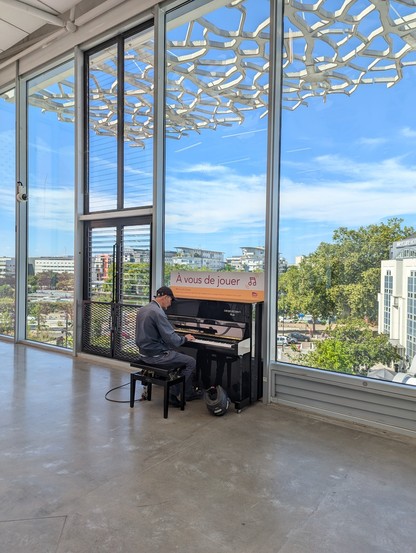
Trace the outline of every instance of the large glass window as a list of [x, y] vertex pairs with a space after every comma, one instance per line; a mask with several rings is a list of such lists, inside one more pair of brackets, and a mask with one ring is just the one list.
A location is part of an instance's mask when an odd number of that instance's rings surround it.
[[73, 62], [69, 62], [27, 82], [27, 128], [28, 253], [27, 276], [27, 338], [35, 341], [72, 348], [73, 337], [74, 259], [73, 251], [74, 237], [74, 77]]
[[124, 171], [123, 175], [124, 183], [124, 208], [148, 206], [152, 204], [153, 190], [153, 117], [154, 69], [154, 50], [153, 33], [153, 29], [125, 39], [124, 44]]
[[87, 211], [96, 212], [148, 206], [152, 204], [153, 178], [153, 113], [154, 57], [153, 28], [147, 28], [132, 36], [120, 36], [108, 45], [88, 54], [87, 58], [88, 70], [88, 123], [87, 196], [88, 200]]
[[[153, 204], [153, 131], [154, 67], [154, 31], [149, 21], [138, 31], [124, 34], [86, 54], [88, 103], [86, 113], [87, 140], [86, 177], [86, 212], [95, 217], [86, 224], [84, 257], [85, 277], [83, 310], [82, 349], [87, 352], [127, 360], [137, 357], [138, 352], [134, 338], [137, 307], [149, 301], [151, 277], [151, 216], [148, 209]], [[106, 211], [104, 220], [100, 214]]]
[[1, 244], [0, 255], [0, 334], [14, 336], [15, 310], [15, 214], [16, 194], [15, 145], [15, 128], [16, 110], [14, 89], [0, 95], [0, 186], [1, 190], [0, 225]]
[[222, 7], [210, 8], [209, 4], [188, 14], [187, 21], [176, 25], [174, 12], [170, 14], [166, 39], [166, 204], [165, 261], [168, 271], [173, 267], [191, 270], [223, 270], [260, 271], [264, 270], [266, 173], [267, 157], [269, 26], [270, 4], [268, 0], [225, 2]]
[[389, 333], [391, 326], [391, 300], [393, 292], [393, 277], [391, 271], [387, 271], [386, 275], [384, 277], [384, 308], [383, 312], [384, 324], [384, 333]]
[[414, 358], [416, 351], [416, 271], [411, 271], [409, 278], [408, 276], [407, 299], [407, 334], [406, 349], [407, 361]]
[[[412, 347], [414, 327], [408, 322], [406, 335], [406, 279], [404, 268], [416, 263], [408, 254], [414, 241], [415, 215], [416, 114], [413, 108], [416, 56], [415, 44], [410, 27], [403, 26], [404, 20], [415, 21], [416, 9], [399, 2], [382, 2], [369, 5], [366, 0], [349, 1], [340, 11], [320, 4], [284, 3], [284, 34], [279, 247], [289, 266], [278, 278], [278, 333], [287, 336], [287, 344], [278, 346], [277, 358], [289, 363], [333, 371], [395, 380], [397, 367], [405, 367], [407, 355], [413, 356]], [[393, 280], [383, 280], [381, 272], [382, 262], [395, 270]]]
[[107, 303], [116, 301], [123, 304], [139, 304], [147, 303], [150, 295], [150, 252], [151, 230], [150, 224], [137, 220], [138, 224], [134, 226], [130, 221], [128, 225], [121, 224], [106, 226], [105, 222], [101, 222], [88, 228], [86, 248], [88, 259], [87, 265], [88, 269], [86, 292], [86, 298], [93, 301]]
[[88, 115], [89, 119], [88, 134], [88, 194], [90, 211], [103, 211], [117, 208], [118, 179], [117, 148], [118, 124], [118, 103], [117, 90], [118, 60], [117, 45], [115, 44], [89, 56], [89, 74]]

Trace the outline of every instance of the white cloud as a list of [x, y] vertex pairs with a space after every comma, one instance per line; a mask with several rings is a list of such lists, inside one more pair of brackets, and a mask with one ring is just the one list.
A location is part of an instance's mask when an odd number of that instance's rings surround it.
[[391, 158], [378, 163], [360, 162], [338, 156], [321, 156], [314, 159], [314, 166], [317, 172], [311, 175], [306, 183], [283, 177], [281, 188], [281, 215], [285, 220], [292, 219], [314, 222], [322, 222], [338, 226], [342, 225], [353, 226], [373, 223], [381, 218], [414, 214], [416, 210], [416, 167], [407, 167], [403, 165], [400, 158]]
[[35, 189], [30, 193], [29, 200], [29, 223], [31, 227], [35, 227], [39, 229], [47, 229], [58, 232], [73, 232], [74, 228], [73, 215], [74, 196], [73, 189], [69, 187], [66, 188], [62, 187], [54, 191], [50, 189]]
[[182, 173], [193, 173], [212, 174], [218, 176], [221, 174], [230, 174], [232, 170], [221, 164], [218, 165], [206, 162], [196, 164], [184, 166], [180, 171]]
[[[325, 155], [295, 164], [290, 163], [292, 178], [282, 177], [280, 210], [281, 225], [288, 226], [293, 224], [312, 223], [327, 225], [334, 227], [367, 225], [386, 217], [413, 215], [416, 210], [416, 166], [405, 166], [404, 159], [397, 157], [378, 162], [360, 162], [338, 155]], [[168, 188], [167, 221], [169, 229], [192, 234], [206, 234], [220, 232], [240, 232], [245, 228], [252, 230], [264, 227], [266, 175], [239, 174], [237, 169], [205, 163], [188, 167], [169, 178]], [[299, 172], [311, 170], [315, 171], [306, 175]], [[190, 174], [195, 174], [195, 178], [190, 178]]]
[[198, 146], [202, 144], [202, 142], [200, 141], [195, 143], [180, 149], [175, 150], [175, 153], [177, 153], [191, 149]]
[[372, 147], [376, 147], [377, 146], [382, 145], [388, 142], [386, 138], [382, 137], [375, 138], [363, 137], [358, 140], [358, 144], [361, 145]]
[[[265, 175], [241, 175], [227, 167], [208, 164], [201, 164], [188, 168], [169, 178], [166, 212], [166, 219], [168, 227], [173, 230], [195, 234], [207, 234], [219, 232], [231, 232], [238, 227], [248, 227], [252, 229], [258, 227], [264, 227], [265, 197], [266, 179]], [[189, 173], [199, 173], [193, 179], [189, 177]]]
[[246, 137], [255, 133], [264, 132], [268, 131], [267, 130], [266, 128], [261, 128], [263, 129], [252, 129], [247, 131], [243, 131], [235, 133], [226, 134], [221, 137], [222, 139], [240, 137]]
[[286, 153], [295, 153], [305, 151], [311, 150], [313, 148], [309, 147], [302, 147], [304, 148], [299, 148], [288, 150], [286, 150]]
[[401, 132], [402, 136], [409, 138], [415, 138], [416, 136], [416, 130], [414, 130], [409, 127], [405, 127], [403, 128], [402, 128], [400, 132]]

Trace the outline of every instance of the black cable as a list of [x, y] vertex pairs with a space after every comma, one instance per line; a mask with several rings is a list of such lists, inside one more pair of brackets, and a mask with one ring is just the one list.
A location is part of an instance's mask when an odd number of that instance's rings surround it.
[[[130, 403], [130, 400], [119, 400], [109, 399], [107, 396], [112, 392], [115, 390], [122, 388], [130, 384], [130, 382], [127, 383], [122, 385], [121, 385], [109, 390], [105, 395], [105, 398], [107, 401], [119, 403]], [[133, 400], [136, 401], [134, 402], [140, 401], [143, 399], [141, 398]]]

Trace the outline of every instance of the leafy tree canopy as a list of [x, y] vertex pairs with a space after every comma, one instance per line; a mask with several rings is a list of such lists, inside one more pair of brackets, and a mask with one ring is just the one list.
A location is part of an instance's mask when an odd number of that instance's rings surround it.
[[378, 313], [377, 293], [380, 289], [381, 261], [389, 259], [389, 253], [393, 242], [410, 236], [415, 233], [414, 227], [402, 226], [403, 219], [393, 218], [384, 223], [376, 225], [363, 226], [355, 231], [342, 226], [333, 232], [333, 243], [321, 243], [314, 253], [304, 257], [299, 266], [289, 268], [287, 272], [279, 276], [279, 312], [285, 311], [294, 314], [299, 312], [310, 313], [315, 318], [335, 315], [342, 318], [353, 316], [375, 321]]
[[396, 349], [390, 344], [387, 336], [378, 334], [369, 328], [361, 319], [351, 319], [338, 325], [333, 329], [328, 331], [328, 336], [325, 340], [316, 342], [315, 349], [302, 357], [302, 364], [321, 369], [354, 374], [366, 374], [371, 367], [379, 363], [389, 366], [400, 359]]

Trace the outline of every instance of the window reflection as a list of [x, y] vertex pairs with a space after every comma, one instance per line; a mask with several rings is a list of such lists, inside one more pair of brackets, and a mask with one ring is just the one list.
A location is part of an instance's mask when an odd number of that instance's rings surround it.
[[111, 45], [87, 56], [89, 70], [88, 77], [88, 139], [89, 145], [88, 168], [88, 188], [89, 212], [95, 212], [147, 206], [152, 205], [153, 179], [153, 138], [154, 44], [153, 27], [124, 38], [120, 37]]
[[73, 254], [74, 232], [74, 124], [73, 120], [74, 88], [73, 63], [70, 62], [29, 81], [27, 85], [28, 101], [27, 111], [28, 133], [27, 163], [28, 167], [28, 254], [27, 277], [27, 339], [72, 349], [73, 341], [74, 258]]
[[234, 2], [214, 10], [208, 4], [194, 13], [190, 11], [188, 21], [176, 27], [173, 13], [167, 30], [166, 121], [166, 220], [165, 261], [169, 272], [173, 267], [188, 270], [215, 270], [262, 271], [264, 267], [266, 171], [267, 159], [267, 129], [269, 18], [270, 5], [268, 0]]
[[125, 39], [124, 72], [124, 207], [139, 207], [152, 205], [153, 179], [153, 115], [154, 71], [154, 46], [153, 29]]
[[[416, 11], [395, 2], [394, 15], [390, 26], [382, 27], [390, 3], [377, 4], [370, 12], [366, 1], [357, 0], [340, 12], [331, 12], [317, 4], [308, 6], [284, 4], [284, 46], [279, 247], [289, 266], [278, 280], [278, 333], [289, 338], [298, 332], [301, 336], [277, 348], [277, 359], [290, 363], [393, 381], [413, 383], [401, 375], [413, 376], [416, 371], [413, 367], [415, 332], [413, 317], [413, 271], [416, 266], [408, 244], [414, 237], [415, 192], [414, 183], [416, 117], [412, 108], [416, 57], [410, 30], [402, 34], [401, 17], [415, 17]], [[400, 255], [397, 246], [401, 242], [403, 246]]]
[[88, 119], [89, 123], [88, 132], [88, 185], [89, 211], [103, 211], [117, 208], [118, 179], [117, 164], [118, 103], [117, 92], [117, 45], [113, 45], [89, 57], [88, 96]]

